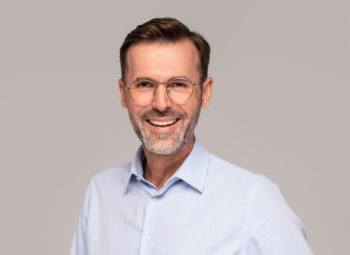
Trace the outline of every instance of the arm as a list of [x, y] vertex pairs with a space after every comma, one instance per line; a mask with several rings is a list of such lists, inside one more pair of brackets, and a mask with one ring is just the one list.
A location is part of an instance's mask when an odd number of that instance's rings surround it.
[[246, 255], [311, 255], [312, 253], [307, 243], [305, 230], [301, 222], [289, 207], [283, 198], [277, 186], [266, 178], [265, 178], [255, 193], [247, 212], [245, 223], [246, 226], [244, 247]]
[[84, 201], [80, 211], [80, 214], [77, 228], [76, 229], [71, 248], [70, 255], [88, 255], [87, 229], [87, 220], [89, 212], [91, 202], [93, 181], [91, 181], [88, 186], [86, 192]]

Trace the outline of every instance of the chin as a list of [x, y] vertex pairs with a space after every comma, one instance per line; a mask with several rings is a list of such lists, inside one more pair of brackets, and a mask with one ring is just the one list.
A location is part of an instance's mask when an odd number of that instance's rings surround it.
[[156, 141], [152, 139], [143, 139], [143, 144], [147, 150], [155, 154], [160, 155], [170, 155], [174, 153], [183, 147], [186, 143], [186, 142], [183, 138], [174, 140], [170, 138], [169, 140], [167, 139], [161, 140], [163, 139], [156, 139]]

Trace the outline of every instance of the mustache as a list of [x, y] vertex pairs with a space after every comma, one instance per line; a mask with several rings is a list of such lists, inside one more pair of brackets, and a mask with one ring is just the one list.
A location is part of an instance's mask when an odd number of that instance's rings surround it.
[[161, 117], [165, 117], [180, 118], [184, 117], [184, 114], [170, 109], [167, 109], [163, 111], [160, 111], [156, 109], [152, 109], [152, 110], [147, 111], [140, 116], [144, 119], [147, 119]]

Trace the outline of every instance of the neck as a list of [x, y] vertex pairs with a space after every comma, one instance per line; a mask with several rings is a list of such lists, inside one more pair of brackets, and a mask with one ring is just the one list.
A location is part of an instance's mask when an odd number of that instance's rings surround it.
[[144, 148], [145, 161], [144, 166], [144, 177], [153, 184], [159, 189], [163, 186], [166, 181], [172, 176], [191, 152], [194, 144], [194, 137], [191, 137], [187, 143], [180, 149], [174, 153], [169, 155], [163, 155], [155, 154], [151, 152]]

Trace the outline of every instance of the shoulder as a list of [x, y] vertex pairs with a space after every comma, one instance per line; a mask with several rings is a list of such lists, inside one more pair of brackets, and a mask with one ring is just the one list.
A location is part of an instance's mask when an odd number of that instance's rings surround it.
[[211, 158], [210, 163], [208, 169], [208, 182], [212, 184], [220, 183], [221, 187], [222, 185], [237, 189], [238, 189], [245, 193], [249, 191], [252, 192], [257, 189], [258, 189], [261, 184], [266, 181], [269, 181], [267, 177], [266, 177], [261, 174], [256, 173], [227, 161], [211, 153]]
[[117, 189], [121, 191], [128, 181], [130, 176], [130, 172], [131, 162], [130, 162], [114, 166], [106, 169], [98, 173], [91, 178], [89, 186], [94, 186], [97, 191], [102, 192], [111, 192], [111, 191], [115, 192], [116, 190]]
[[270, 208], [281, 206], [285, 206], [286, 204], [278, 186], [269, 178], [261, 174], [253, 172], [249, 170], [231, 163], [216, 156], [211, 153], [211, 161], [208, 170], [208, 185], [219, 185], [224, 187], [228, 194], [232, 191], [236, 193], [240, 193], [241, 196], [245, 196], [250, 206], [255, 206], [255, 210], [260, 206], [263, 211], [266, 212], [266, 205]]
[[[211, 190], [223, 190], [227, 199], [238, 201], [245, 206], [246, 212], [255, 214], [255, 216], [261, 213], [260, 215], [268, 217], [275, 213], [283, 212], [298, 221], [298, 220], [288, 206], [280, 191], [279, 187], [269, 178], [261, 174], [253, 172], [249, 170], [231, 163], [214, 155], [211, 155], [211, 159], [208, 170], [207, 187]], [[269, 215], [264, 215], [265, 213]]]
[[119, 178], [129, 174], [131, 165], [131, 162], [129, 162], [122, 164], [113, 166], [105, 169], [101, 171], [92, 177], [98, 182], [105, 181], [110, 179]]
[[[309, 250], [305, 241], [306, 235], [304, 225], [290, 207], [284, 198], [278, 186], [266, 176], [255, 173], [226, 161], [214, 155], [211, 155], [211, 162], [208, 171], [208, 185], [212, 191], [215, 188], [224, 190], [225, 198], [229, 199], [231, 204], [238, 203], [243, 206], [244, 218], [244, 228], [243, 232], [245, 241], [248, 246], [253, 244], [260, 247], [256, 249], [267, 250], [269, 254], [275, 254], [274, 252], [270, 252], [270, 248], [276, 247], [276, 242], [283, 244], [286, 248], [289, 243], [294, 243], [294, 246], [301, 250], [299, 254], [311, 254], [304, 252]], [[278, 254], [291, 254], [282, 252]]]

